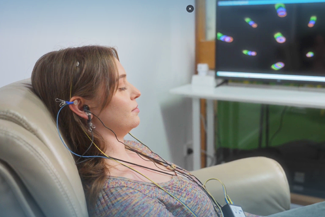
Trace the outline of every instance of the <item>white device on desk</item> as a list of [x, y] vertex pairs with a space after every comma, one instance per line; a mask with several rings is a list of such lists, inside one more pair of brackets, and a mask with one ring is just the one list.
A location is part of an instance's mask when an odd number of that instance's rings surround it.
[[191, 84], [195, 86], [202, 86], [211, 87], [215, 87], [217, 83], [216, 84], [216, 80], [214, 76], [204, 75], [206, 76], [198, 75], [194, 75], [192, 76], [192, 80]]
[[192, 76], [192, 79], [191, 84], [195, 86], [202, 86], [211, 87], [215, 87], [217, 83], [215, 78], [214, 71], [209, 71], [208, 64], [202, 63], [201, 63], [197, 65], [197, 68], [198, 74]]

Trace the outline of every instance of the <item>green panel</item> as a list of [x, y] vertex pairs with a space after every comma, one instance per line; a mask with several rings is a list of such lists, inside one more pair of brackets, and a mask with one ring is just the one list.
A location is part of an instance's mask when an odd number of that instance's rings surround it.
[[227, 102], [227, 101], [220, 103], [220, 102], [217, 104], [221, 104], [225, 106], [218, 106], [219, 115], [220, 114], [226, 114], [224, 115], [218, 116], [221, 121], [222, 125], [218, 126], [220, 127], [220, 133], [225, 136], [220, 136], [221, 143], [221, 147], [224, 147], [224, 145], [227, 145], [227, 147], [234, 147], [231, 145], [236, 145], [238, 142], [238, 131], [237, 127], [239, 119], [239, 103], [237, 102]]
[[[258, 147], [261, 104], [245, 103], [234, 102], [218, 101], [217, 128], [216, 126], [217, 136], [216, 143], [217, 147], [245, 149], [253, 149]], [[271, 138], [280, 127], [281, 115], [286, 107], [283, 106], [269, 105], [269, 146], [277, 146], [292, 141], [305, 139], [317, 142], [325, 141], [325, 114], [324, 110], [308, 108], [287, 107], [284, 113], [281, 127], [277, 134], [273, 138], [270, 145]], [[262, 147], [265, 147], [265, 131], [264, 129]]]

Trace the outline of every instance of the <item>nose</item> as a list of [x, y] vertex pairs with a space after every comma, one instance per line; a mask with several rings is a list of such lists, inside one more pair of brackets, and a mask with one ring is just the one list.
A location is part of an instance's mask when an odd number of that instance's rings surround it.
[[132, 92], [131, 96], [132, 100], [134, 99], [138, 99], [136, 98], [140, 97], [141, 93], [137, 88], [132, 85]]

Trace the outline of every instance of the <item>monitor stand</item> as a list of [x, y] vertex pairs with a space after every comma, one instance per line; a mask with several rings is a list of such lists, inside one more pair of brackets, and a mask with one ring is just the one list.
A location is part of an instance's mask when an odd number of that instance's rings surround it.
[[219, 83], [215, 86], [216, 88], [225, 84], [228, 84], [229, 79], [228, 81], [228, 79], [224, 79], [223, 81]]

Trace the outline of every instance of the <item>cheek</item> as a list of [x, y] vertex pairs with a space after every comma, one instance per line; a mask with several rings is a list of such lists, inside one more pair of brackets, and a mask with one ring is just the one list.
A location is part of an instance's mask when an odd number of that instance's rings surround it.
[[111, 102], [108, 107], [108, 111], [112, 110], [111, 111], [116, 114], [127, 113], [130, 109], [129, 101], [122, 97], [115, 96], [117, 97], [113, 97]]
[[120, 120], [124, 118], [129, 116], [131, 112], [129, 112], [129, 108], [127, 107], [126, 103], [121, 100], [115, 100], [110, 103], [110, 104], [107, 108], [106, 112], [107, 118], [113, 121], [116, 120]]

